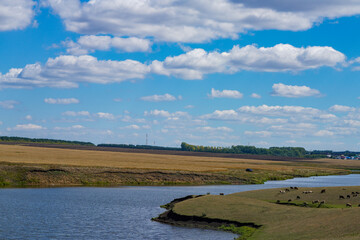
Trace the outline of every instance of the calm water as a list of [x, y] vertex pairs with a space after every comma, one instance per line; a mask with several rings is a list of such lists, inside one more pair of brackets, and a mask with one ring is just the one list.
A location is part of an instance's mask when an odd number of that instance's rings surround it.
[[216, 194], [222, 192], [226, 194], [243, 191], [259, 189], [295, 186], [317, 187], [326, 186], [341, 186], [360, 185], [360, 174], [352, 174], [354, 175], [299, 178], [283, 181], [269, 181], [262, 185], [201, 186], [191, 187], [129, 187], [107, 188], [56, 188], [0, 189], [0, 239], [157, 239], [161, 240], [176, 239], [202, 239], [206, 240], [225, 239], [233, 239], [235, 235], [223, 232], [197, 229], [174, 227], [149, 220], [164, 211], [159, 206], [177, 198], [192, 194], [205, 194], [209, 192]]

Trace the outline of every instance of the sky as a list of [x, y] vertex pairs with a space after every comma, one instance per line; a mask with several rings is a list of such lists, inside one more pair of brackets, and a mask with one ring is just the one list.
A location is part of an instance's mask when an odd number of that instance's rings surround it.
[[345, 150], [360, 151], [360, 0], [266, 0], [180, 0], [92, 0], [88, 1], [70, 0], [0, 0], [0, 135], [85, 141], [96, 143], [143, 144], [177, 147], [182, 142], [199, 145], [216, 146], [248, 145], [260, 147], [283, 146], [304, 147], [308, 150]]

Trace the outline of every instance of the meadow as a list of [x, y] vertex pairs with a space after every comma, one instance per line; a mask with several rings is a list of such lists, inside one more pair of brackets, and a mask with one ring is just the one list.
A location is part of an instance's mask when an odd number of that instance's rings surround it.
[[[301, 188], [280, 193], [280, 191], [286, 189], [270, 189], [236, 193], [223, 196], [217, 195], [209, 195], [180, 202], [173, 207], [173, 211], [177, 214], [187, 216], [196, 216], [211, 219], [220, 219], [230, 221], [235, 221], [247, 225], [252, 225], [260, 227], [245, 239], [289, 240], [294, 239], [334, 239], [351, 240], [360, 238], [360, 230], [359, 226], [360, 216], [360, 195], [351, 193], [360, 192], [360, 186], [355, 187], [337, 187], [315, 188]], [[296, 203], [308, 203], [305, 205], [297, 205], [287, 204], [289, 199]], [[312, 204], [313, 201], [319, 201], [319, 203]], [[297, 195], [301, 198], [296, 200]], [[344, 195], [345, 199], [339, 198]], [[313, 193], [303, 193], [311, 191]], [[346, 198], [348, 194], [351, 198]]]

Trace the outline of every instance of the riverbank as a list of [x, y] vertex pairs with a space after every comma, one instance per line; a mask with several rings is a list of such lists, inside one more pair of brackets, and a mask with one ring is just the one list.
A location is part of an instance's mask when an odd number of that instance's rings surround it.
[[341, 187], [307, 188], [270, 189], [244, 192], [222, 196], [208, 195], [190, 198], [172, 204], [168, 211], [162, 214], [154, 220], [178, 226], [198, 227], [225, 230], [231, 230], [236, 233], [239, 228], [246, 226], [248, 231], [238, 239], [266, 239], [270, 240], [306, 239], [339, 239], [348, 240], [359, 239], [360, 235], [359, 223], [360, 219], [360, 186], [355, 187]]
[[117, 152], [51, 148], [14, 145], [0, 145], [0, 186], [5, 187], [57, 186], [107, 186], [130, 185], [196, 185], [219, 184], [258, 184], [270, 180], [281, 180], [300, 177], [349, 174], [351, 169], [360, 169], [360, 161], [346, 161], [346, 165], [342, 162], [337, 162], [324, 159], [297, 161], [280, 161], [252, 159], [193, 156], [183, 156], [167, 154], [160, 154]]

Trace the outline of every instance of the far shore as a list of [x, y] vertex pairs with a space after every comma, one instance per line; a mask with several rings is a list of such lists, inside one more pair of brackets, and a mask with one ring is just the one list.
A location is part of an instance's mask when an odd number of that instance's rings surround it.
[[297, 159], [282, 160], [256, 159], [241, 158], [234, 156], [226, 158], [217, 155], [213, 157], [209, 155], [190, 156], [166, 153], [130, 152], [104, 151], [71, 149], [42, 146], [29, 146], [0, 144], [0, 187], [45, 187], [68, 186], [153, 186], [190, 185], [249, 184], [260, 184], [270, 180], [282, 180], [300, 177], [349, 174], [353, 170], [360, 170], [360, 161], [352, 160], [318, 159], [303, 160]]

